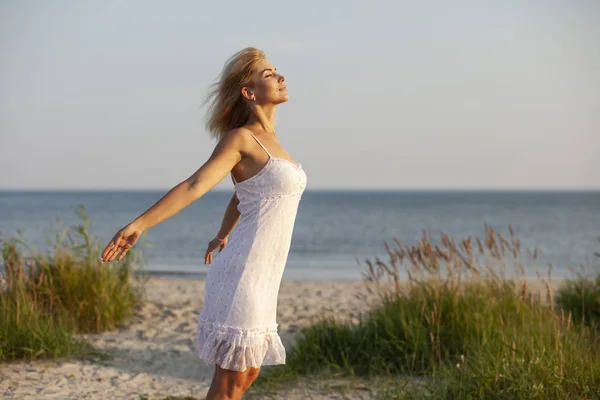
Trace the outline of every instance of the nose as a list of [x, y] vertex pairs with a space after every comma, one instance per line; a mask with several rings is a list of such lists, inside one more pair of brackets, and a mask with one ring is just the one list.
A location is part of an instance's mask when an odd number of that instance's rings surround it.
[[278, 80], [280, 83], [285, 81], [285, 77], [283, 75], [279, 74], [279, 80]]

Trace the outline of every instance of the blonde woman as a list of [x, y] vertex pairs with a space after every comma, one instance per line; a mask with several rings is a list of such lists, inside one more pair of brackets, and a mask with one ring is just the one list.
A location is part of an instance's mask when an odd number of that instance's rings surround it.
[[[154, 205], [117, 233], [103, 251], [102, 261], [121, 260], [144, 231], [169, 218], [205, 194], [231, 172], [235, 192], [228, 207], [220, 230], [207, 249], [205, 263], [213, 263], [206, 277], [206, 289], [197, 327], [197, 354], [203, 360], [216, 366], [207, 399], [239, 399], [257, 377], [262, 365], [285, 364], [286, 353], [277, 331], [276, 315], [277, 297], [290, 246], [298, 205], [307, 183], [307, 177], [301, 165], [296, 163], [280, 144], [274, 128], [275, 107], [289, 99], [284, 78], [257, 48], [245, 48], [229, 59], [207, 98], [209, 105], [206, 126], [218, 142], [212, 154], [203, 166], [190, 177], [173, 188]], [[236, 232], [228, 242], [228, 236], [237, 224]], [[213, 253], [218, 247], [220, 251], [213, 260]]]

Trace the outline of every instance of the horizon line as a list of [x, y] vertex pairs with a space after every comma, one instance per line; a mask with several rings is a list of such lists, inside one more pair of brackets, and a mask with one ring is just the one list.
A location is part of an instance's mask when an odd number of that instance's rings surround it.
[[[600, 192], [600, 187], [582, 187], [578, 188], [564, 187], [544, 187], [536, 188], [508, 187], [436, 187], [406, 187], [404, 188], [320, 188], [306, 189], [305, 192]], [[67, 192], [87, 192], [91, 193], [106, 192], [167, 192], [172, 188], [133, 188], [129, 189], [117, 188], [0, 188], [0, 193], [5, 192]], [[225, 193], [232, 193], [234, 188], [229, 189], [212, 189], [204, 195], [212, 192]]]

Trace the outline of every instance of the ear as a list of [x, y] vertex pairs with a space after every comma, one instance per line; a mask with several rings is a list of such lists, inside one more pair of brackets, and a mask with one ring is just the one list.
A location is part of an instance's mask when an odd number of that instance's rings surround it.
[[255, 100], [255, 96], [253, 92], [247, 87], [243, 87], [241, 90], [241, 93], [242, 95], [246, 100], [253, 101]]

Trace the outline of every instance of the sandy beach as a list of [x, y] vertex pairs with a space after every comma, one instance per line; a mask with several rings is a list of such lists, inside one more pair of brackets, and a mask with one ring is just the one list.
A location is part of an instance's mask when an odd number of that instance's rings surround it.
[[[130, 321], [117, 330], [88, 336], [89, 342], [107, 356], [83, 360], [52, 360], [4, 364], [0, 366], [0, 393], [4, 399], [161, 399], [167, 396], [192, 396], [203, 399], [208, 390], [214, 369], [195, 356], [195, 329], [204, 294], [204, 281], [154, 277], [146, 282], [146, 301]], [[327, 282], [283, 281], [279, 292], [277, 321], [282, 342], [289, 349], [299, 328], [308, 325], [324, 313], [334, 313], [337, 318], [352, 318], [376, 299], [376, 295], [368, 294], [363, 282]], [[342, 399], [343, 397], [315, 382], [301, 384], [278, 395], [282, 399]], [[346, 398], [368, 398], [364, 392], [361, 396], [349, 394]], [[344, 386], [344, 382], [329, 382], [330, 386]], [[262, 374], [270, 367], [263, 367]]]
[[[117, 330], [86, 336], [92, 345], [104, 355], [82, 360], [51, 360], [13, 363], [0, 365], [0, 393], [3, 399], [162, 399], [167, 396], [193, 396], [203, 400], [208, 390], [214, 369], [195, 356], [195, 329], [204, 294], [204, 281], [179, 278], [161, 278], [153, 277], [146, 282], [146, 301], [130, 320]], [[277, 321], [280, 335], [288, 351], [299, 329], [312, 323], [321, 315], [333, 313], [337, 319], [352, 319], [378, 301], [377, 295], [369, 292], [363, 281], [330, 282], [326, 281], [283, 281], [279, 292]], [[360, 381], [352, 382], [354, 389], [348, 392], [349, 380], [329, 380], [324, 381], [304, 380], [295, 385], [287, 385], [285, 390], [270, 399], [368, 399], [367, 387]], [[545, 295], [545, 285], [540, 281], [528, 281], [528, 291]], [[551, 283], [553, 291], [559, 286], [559, 280]], [[250, 390], [244, 398], [256, 398]], [[268, 371], [269, 366], [264, 366], [261, 373]]]

